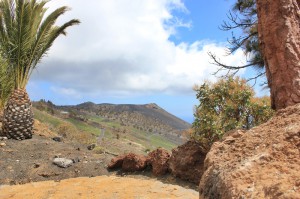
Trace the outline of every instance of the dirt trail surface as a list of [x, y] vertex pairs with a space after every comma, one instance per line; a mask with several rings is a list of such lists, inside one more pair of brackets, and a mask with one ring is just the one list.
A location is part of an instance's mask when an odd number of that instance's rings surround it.
[[200, 198], [198, 192], [194, 190], [184, 188], [177, 185], [171, 185], [163, 183], [153, 179], [148, 180], [142, 179], [137, 179], [128, 177], [106, 176], [101, 176], [92, 178], [83, 177], [63, 180], [59, 182], [51, 181], [38, 182], [25, 184], [26, 185], [4, 186], [0, 187], [0, 198], [5, 199], [31, 199], [40, 198], [49, 199], [64, 198], [68, 199], [81, 198], [87, 198], [91, 199], [95, 198], [108, 199], [126, 199], [130, 198], [147, 199], [165, 199], [169, 198], [192, 199]]

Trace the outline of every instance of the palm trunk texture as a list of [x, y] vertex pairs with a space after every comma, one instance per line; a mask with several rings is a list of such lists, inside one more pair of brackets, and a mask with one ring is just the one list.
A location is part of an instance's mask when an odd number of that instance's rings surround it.
[[300, 9], [299, 11], [300, 4], [300, 0], [257, 0], [258, 24], [258, 28], [260, 44], [260, 47], [264, 56], [268, 81], [271, 92], [271, 98], [272, 108], [278, 110], [294, 104], [300, 103]]
[[14, 91], [10, 97], [4, 110], [4, 116], [2, 129], [2, 133], [9, 138], [15, 139], [18, 140], [22, 140], [32, 138], [33, 128], [33, 117], [32, 106], [28, 95], [26, 91], [22, 89], [18, 89]]

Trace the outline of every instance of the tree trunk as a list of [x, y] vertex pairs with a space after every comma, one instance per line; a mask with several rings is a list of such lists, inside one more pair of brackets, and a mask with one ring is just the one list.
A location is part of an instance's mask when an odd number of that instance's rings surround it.
[[300, 9], [299, 11], [300, 4], [300, 0], [257, 0], [258, 24], [258, 28], [260, 44], [260, 47], [264, 57], [268, 82], [271, 92], [271, 100], [272, 108], [278, 110], [294, 104], [300, 103]]
[[20, 140], [28, 139], [32, 137], [33, 129], [33, 117], [32, 106], [26, 90], [19, 89], [15, 90], [14, 90], [10, 97], [4, 110], [4, 116], [2, 128], [2, 133], [9, 138]]

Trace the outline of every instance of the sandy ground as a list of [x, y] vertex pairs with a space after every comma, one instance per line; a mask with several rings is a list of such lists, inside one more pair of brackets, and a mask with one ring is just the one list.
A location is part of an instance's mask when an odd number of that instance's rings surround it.
[[159, 181], [152, 179], [137, 179], [129, 177], [103, 176], [90, 178], [84, 177], [68, 179], [57, 182], [53, 181], [47, 181], [30, 183], [23, 185], [10, 186], [6, 185], [0, 187], [0, 199], [36, 199], [34, 198], [43, 199], [55, 199], [59, 198], [70, 199], [81, 198], [96, 199], [153, 199], [168, 199], [166, 198], [194, 199], [199, 198], [197, 191], [176, 185], [165, 184]]

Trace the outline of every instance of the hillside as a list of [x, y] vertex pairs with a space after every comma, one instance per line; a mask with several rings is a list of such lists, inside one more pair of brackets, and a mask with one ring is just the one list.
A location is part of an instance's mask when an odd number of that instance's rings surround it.
[[38, 102], [33, 102], [35, 118], [41, 122], [49, 125], [49, 128], [63, 137], [66, 137], [69, 131], [73, 131], [69, 137], [75, 136], [75, 140], [80, 140], [85, 144], [95, 144], [98, 150], [109, 151], [114, 154], [119, 154], [127, 152], [145, 153], [158, 147], [162, 147], [170, 150], [182, 143], [185, 139], [182, 135], [182, 130], [187, 128], [191, 125], [170, 114], [161, 108], [154, 104], [140, 105], [121, 105], [103, 104], [85, 103], [74, 106], [57, 106], [52, 103], [41, 100]]
[[182, 131], [189, 128], [190, 124], [184, 121], [169, 113], [154, 103], [150, 104], [140, 105], [125, 104], [121, 105], [107, 104], [95, 104], [91, 102], [87, 102], [74, 106], [61, 106], [57, 107], [68, 112], [77, 114], [82, 115], [95, 115], [118, 123], [122, 126], [131, 126], [142, 131], [155, 134], [159, 134], [164, 136], [178, 144], [182, 143], [181, 137]]

